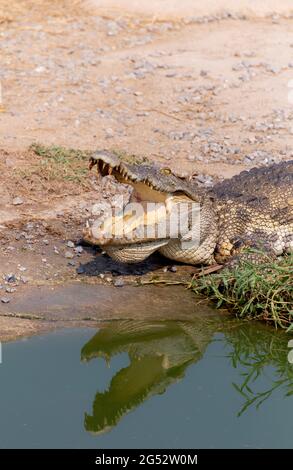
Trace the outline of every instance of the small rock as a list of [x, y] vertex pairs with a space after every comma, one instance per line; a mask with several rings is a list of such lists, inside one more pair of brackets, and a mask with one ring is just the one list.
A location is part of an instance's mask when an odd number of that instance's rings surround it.
[[177, 272], [177, 267], [175, 266], [171, 266], [170, 269], [170, 271], [174, 273]]
[[10, 298], [6, 297], [2, 297], [1, 300], [2, 303], [6, 304], [10, 302]]
[[68, 251], [66, 251], [65, 254], [65, 258], [70, 259], [71, 259], [75, 256], [74, 255], [72, 252]]
[[8, 293], [12, 293], [16, 291], [16, 288], [10, 287], [6, 287], [5, 291]]
[[16, 206], [18, 205], [22, 205], [24, 202], [24, 200], [20, 197], [16, 197], [12, 200], [12, 204]]
[[67, 247], [72, 248], [74, 248], [75, 244], [71, 241], [68, 241], [67, 243]]
[[79, 266], [76, 271], [78, 275], [79, 274], [84, 274], [85, 272], [85, 268], [83, 266]]
[[274, 74], [278, 74], [281, 70], [281, 68], [280, 67], [269, 64], [267, 64], [266, 69], [267, 71], [272, 73]]
[[115, 134], [112, 128], [108, 128], [105, 130], [106, 136], [107, 139], [112, 138], [113, 138]]
[[17, 279], [15, 275], [16, 274], [11, 273], [7, 275], [4, 278], [6, 282], [13, 283], [17, 281]]
[[73, 250], [78, 254], [80, 254], [84, 251], [82, 246], [78, 246]]
[[201, 78], [202, 77], [206, 77], [208, 75], [208, 71], [206, 70], [201, 70], [200, 73]]
[[45, 67], [40, 65], [41, 66], [38, 66], [34, 69], [36, 73], [42, 73], [46, 71], [46, 68]]
[[113, 283], [114, 286], [117, 287], [123, 287], [124, 285], [124, 281], [121, 279], [116, 279]]

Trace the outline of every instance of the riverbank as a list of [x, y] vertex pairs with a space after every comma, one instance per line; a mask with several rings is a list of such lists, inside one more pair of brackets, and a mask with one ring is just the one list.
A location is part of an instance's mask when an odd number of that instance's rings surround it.
[[[41, 315], [36, 306], [39, 301], [45, 310], [45, 302], [54, 309], [62, 286], [79, 286], [78, 290], [91, 298], [89, 291], [121, 292], [112, 296], [117, 300], [130, 285], [131, 290], [139, 278], [147, 282], [155, 277], [183, 283], [189, 283], [195, 269], [176, 265], [176, 272], [168, 261], [156, 257], [139, 267], [118, 266], [97, 250], [82, 243], [82, 229], [94, 203], [107, 203], [116, 199], [117, 187], [108, 180], [101, 182], [86, 170], [88, 154], [98, 148], [106, 148], [147, 157], [152, 161], [165, 165], [183, 175], [192, 175], [204, 188], [246, 169], [292, 158], [293, 138], [292, 130], [293, 110], [289, 95], [292, 72], [293, 20], [288, 10], [257, 12], [234, 11], [235, 15], [207, 9], [194, 16], [195, 2], [183, 2], [175, 15], [164, 9], [168, 17], [147, 14], [145, 2], [135, 2], [140, 11], [132, 9], [134, 2], [106, 3], [109, 10], [105, 15], [104, 2], [37, 0], [2, 0], [0, 10], [1, 59], [0, 148], [0, 316], [2, 333], [14, 330], [17, 335], [22, 333], [15, 318], [8, 321], [6, 315]], [[23, 332], [38, 331], [40, 323], [25, 319], [22, 323]], [[192, 293], [179, 286], [181, 298], [191, 302]], [[115, 304], [105, 304], [107, 315], [115, 314]], [[20, 308], [23, 298], [31, 308], [34, 299], [36, 309]], [[208, 8], [207, 2], [201, 2], [201, 8]], [[174, 2], [168, 2], [169, 6], [179, 8]], [[75, 288], [69, 287], [70, 298]]]

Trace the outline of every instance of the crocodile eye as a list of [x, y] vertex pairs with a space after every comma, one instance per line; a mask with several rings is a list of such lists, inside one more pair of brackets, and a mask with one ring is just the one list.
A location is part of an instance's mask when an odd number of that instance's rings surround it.
[[159, 171], [162, 171], [160, 172], [166, 175], [170, 175], [172, 173], [171, 169], [166, 167], [167, 168], [163, 168]]

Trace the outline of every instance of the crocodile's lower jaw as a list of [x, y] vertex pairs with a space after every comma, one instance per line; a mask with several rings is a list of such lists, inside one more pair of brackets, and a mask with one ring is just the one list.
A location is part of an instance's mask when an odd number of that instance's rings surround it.
[[169, 240], [154, 240], [156, 241], [133, 244], [117, 246], [110, 245], [103, 247], [108, 255], [114, 260], [119, 262], [131, 264], [140, 262], [144, 260], [160, 248], [164, 246], [169, 243]]

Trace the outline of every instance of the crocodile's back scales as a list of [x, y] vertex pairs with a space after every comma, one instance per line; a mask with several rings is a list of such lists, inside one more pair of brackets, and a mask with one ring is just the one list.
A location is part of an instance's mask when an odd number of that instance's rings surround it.
[[250, 239], [254, 241], [263, 240], [266, 247], [272, 248], [276, 255], [288, 251], [292, 251], [293, 245], [293, 161], [288, 161], [262, 168], [258, 168], [243, 172], [231, 179], [215, 185], [211, 192], [215, 199], [218, 208], [219, 224], [219, 241], [217, 250], [224, 258], [231, 255], [232, 247], [239, 238]]

